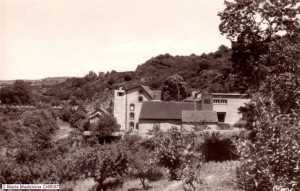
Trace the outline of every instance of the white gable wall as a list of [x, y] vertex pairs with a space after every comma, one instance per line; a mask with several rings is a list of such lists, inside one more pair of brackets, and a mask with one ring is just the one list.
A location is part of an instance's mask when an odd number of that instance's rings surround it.
[[213, 110], [217, 112], [226, 112], [225, 119], [225, 121], [223, 122], [230, 124], [230, 125], [234, 125], [236, 123], [242, 118], [242, 114], [238, 113], [239, 109], [241, 106], [245, 106], [245, 103], [249, 103], [250, 99], [238, 98], [212, 98], [214, 99], [223, 100], [227, 100], [227, 103], [213, 103]]
[[[137, 88], [132, 90], [128, 92], [127, 93], [127, 130], [129, 130], [130, 126], [130, 122], [134, 122], [134, 128], [136, 128], [136, 124], [138, 124], [140, 114], [142, 106], [142, 102], [139, 101], [139, 97], [141, 96], [143, 97], [143, 101], [150, 101], [151, 99], [146, 95], [144, 91], [143, 90], [140, 94], [139, 88]], [[134, 120], [131, 120], [130, 117], [130, 113], [133, 112], [134, 114]], [[130, 104], [134, 104], [134, 111], [131, 111], [130, 108]]]

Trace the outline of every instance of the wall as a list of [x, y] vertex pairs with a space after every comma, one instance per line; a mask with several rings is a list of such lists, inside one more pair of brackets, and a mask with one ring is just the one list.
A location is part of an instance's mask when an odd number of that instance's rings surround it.
[[226, 99], [227, 101], [227, 103], [213, 103], [213, 110], [217, 112], [226, 112], [225, 121], [225, 123], [227, 123], [231, 125], [233, 125], [238, 122], [242, 115], [238, 113], [240, 107], [243, 106], [250, 101], [250, 99], [238, 98], [213, 98], [216, 99]]
[[[182, 130], [185, 131], [191, 132], [197, 130], [195, 131], [199, 131], [207, 129], [217, 129], [217, 123], [183, 123], [182, 126]], [[196, 130], [195, 128], [196, 126]]]
[[165, 132], [169, 130], [173, 127], [175, 127], [179, 129], [181, 129], [181, 121], [179, 120], [165, 120], [161, 121], [157, 120], [143, 120], [139, 122], [139, 124], [138, 135], [143, 136], [147, 136], [149, 131], [152, 131], [154, 126], [154, 124], [159, 124], [161, 132]]
[[[130, 122], [134, 122], [134, 128], [136, 128], [136, 124], [138, 123], [141, 110], [142, 106], [142, 103], [145, 101], [149, 101], [150, 99], [150, 97], [148, 96], [143, 92], [140, 93], [139, 88], [137, 88], [127, 92], [127, 127], [128, 131], [130, 127]], [[134, 120], [131, 120], [130, 117], [130, 112], [134, 112]], [[134, 111], [130, 111], [130, 104], [134, 104]], [[140, 102], [139, 100], [139, 96], [142, 96], [143, 98], [143, 102]]]

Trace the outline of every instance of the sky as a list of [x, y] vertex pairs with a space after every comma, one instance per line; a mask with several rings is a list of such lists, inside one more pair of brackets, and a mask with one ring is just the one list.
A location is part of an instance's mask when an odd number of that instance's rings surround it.
[[221, 44], [230, 46], [229, 41], [219, 33], [218, 27], [220, 20], [216, 13], [224, 8], [223, 0], [0, 0], [0, 80], [21, 79], [34, 79], [58, 76], [83, 76], [92, 70], [96, 72], [113, 70], [120, 71], [134, 70], [138, 65], [143, 63], [147, 60], [160, 54], [184, 55], [208, 53], [217, 50]]

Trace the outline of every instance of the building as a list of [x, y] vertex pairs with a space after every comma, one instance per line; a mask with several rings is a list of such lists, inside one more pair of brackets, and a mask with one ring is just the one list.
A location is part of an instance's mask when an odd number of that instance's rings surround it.
[[160, 101], [161, 99], [161, 92], [156, 90], [157, 91], [153, 91], [147, 86], [139, 85], [137, 86], [131, 87], [126, 89], [122, 87], [114, 91], [114, 107], [113, 114], [120, 126], [121, 131], [130, 131], [138, 129], [138, 126], [139, 118], [142, 106], [143, 103], [149, 101]]
[[[195, 102], [199, 103], [201, 102], [205, 102], [207, 103], [212, 102], [212, 104], [209, 104], [212, 110], [217, 112], [218, 120], [220, 122], [225, 123], [231, 125], [231, 126], [235, 124], [242, 118], [242, 114], [239, 113], [239, 108], [244, 105], [250, 101], [248, 94], [230, 93], [214, 93], [204, 94], [199, 91], [194, 91], [191, 97], [188, 98], [184, 101], [191, 102]], [[198, 109], [211, 109], [209, 108], [201, 108], [198, 105]]]
[[106, 115], [110, 115], [109, 114], [106, 110], [101, 108], [98, 108], [88, 114], [89, 123], [93, 125], [96, 125], [99, 121], [100, 120], [102, 119], [100, 118]]
[[189, 131], [196, 127], [202, 128], [205, 127], [215, 128], [219, 123], [226, 123], [232, 126], [240, 120], [242, 116], [237, 109], [249, 101], [247, 94], [225, 93], [202, 93], [199, 91], [194, 91], [190, 97], [181, 102], [165, 101], [161, 101], [161, 92], [156, 90], [154, 91], [147, 86], [138, 85], [127, 89], [121, 87], [114, 92], [114, 116], [121, 127], [121, 131], [126, 132], [128, 131], [135, 132], [141, 135], [145, 135], [150, 132], [158, 129], [165, 131], [173, 127], [182, 128], [180, 129]]
[[195, 130], [194, 127], [203, 127], [216, 126], [218, 122], [217, 117], [217, 112], [210, 110], [195, 110], [195, 105], [191, 102], [165, 102], [163, 101], [159, 102], [147, 101], [149, 102], [144, 102], [142, 108], [139, 119], [139, 125], [138, 134], [145, 136], [154, 131], [159, 130], [165, 132], [174, 127], [175, 127], [184, 131], [191, 131]]

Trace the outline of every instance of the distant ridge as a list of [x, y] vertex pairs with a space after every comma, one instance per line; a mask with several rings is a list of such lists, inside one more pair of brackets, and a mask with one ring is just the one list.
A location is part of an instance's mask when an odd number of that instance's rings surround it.
[[62, 77], [48, 77], [40, 79], [32, 80], [28, 79], [24, 79], [8, 80], [0, 80], [0, 86], [12, 85], [16, 80], [22, 80], [31, 83], [31, 85], [36, 86], [40, 86], [44, 85], [49, 86], [57, 84], [64, 82], [69, 78], [73, 78], [71, 76], [69, 77], [64, 76]]

